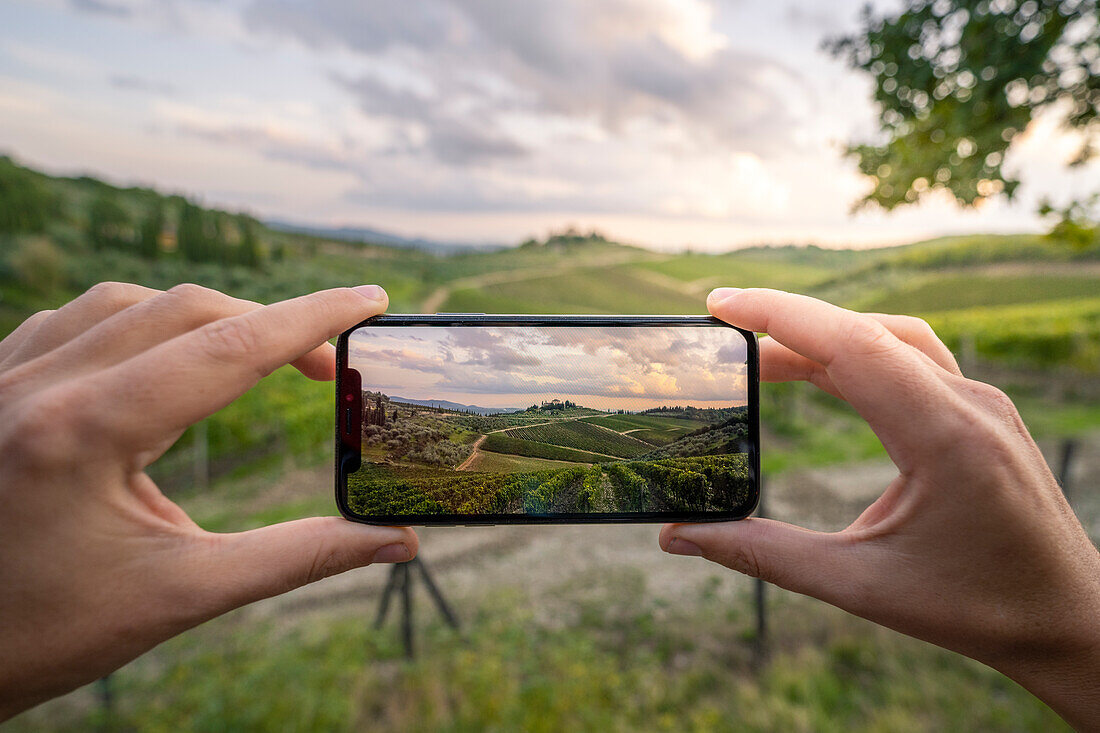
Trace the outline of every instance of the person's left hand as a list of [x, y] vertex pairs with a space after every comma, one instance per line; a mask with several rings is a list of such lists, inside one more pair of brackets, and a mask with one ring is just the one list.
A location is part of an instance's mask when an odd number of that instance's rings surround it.
[[164, 292], [109, 282], [96, 287], [59, 310], [33, 315], [0, 345], [0, 720], [110, 672], [171, 636], [240, 606], [370, 562], [399, 562], [414, 557], [419, 541], [409, 528], [363, 526], [335, 517], [305, 519], [235, 534], [215, 534], [202, 530], [155, 486], [144, 469], [166, 451], [190, 425], [226, 406], [267, 374], [289, 362], [314, 379], [334, 378], [334, 351], [325, 341], [360, 321], [386, 310], [387, 294], [377, 286], [325, 291], [264, 307], [189, 284]]

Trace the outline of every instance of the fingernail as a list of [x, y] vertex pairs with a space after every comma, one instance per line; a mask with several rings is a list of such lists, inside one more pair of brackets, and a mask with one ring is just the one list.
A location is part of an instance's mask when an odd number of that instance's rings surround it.
[[708, 297], [708, 303], [715, 304], [725, 300], [737, 293], [741, 292], [741, 288], [727, 287], [721, 287], [711, 291]]
[[701, 548], [692, 542], [676, 537], [671, 540], [666, 552], [673, 554], [689, 556], [701, 556], [702, 552]]
[[406, 545], [398, 543], [384, 546], [377, 550], [372, 559], [372, 562], [379, 563], [394, 563], [406, 561], [410, 559], [410, 554]]
[[383, 288], [377, 285], [370, 284], [358, 286], [353, 289], [365, 298], [372, 301], [381, 302], [386, 300], [387, 296]]

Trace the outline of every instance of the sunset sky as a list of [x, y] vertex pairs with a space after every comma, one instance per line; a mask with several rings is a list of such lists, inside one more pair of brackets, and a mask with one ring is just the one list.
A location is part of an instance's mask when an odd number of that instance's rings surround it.
[[1095, 190], [1100, 178], [1096, 164], [1068, 174], [1062, 166], [1078, 147], [1050, 123], [1036, 123], [1008, 156], [1027, 182], [1016, 205], [1000, 201], [967, 213], [938, 198], [896, 214], [848, 212], [867, 185], [840, 152], [846, 140], [867, 140], [875, 129], [868, 82], [820, 50], [823, 39], [854, 29], [862, 0], [750, 2], [731, 0], [424, 0], [411, 3], [370, 0], [6, 0], [0, 4], [0, 150], [53, 173], [94, 173], [120, 183], [140, 183], [199, 196], [208, 205], [247, 209], [260, 216], [321, 225], [367, 226], [450, 241], [512, 243], [570, 225], [599, 228], [612, 237], [652, 247], [721, 250], [754, 242], [881, 245], [952, 232], [1036, 230], [1042, 226], [1032, 213], [1037, 197]]
[[746, 342], [737, 330], [718, 327], [620, 328], [527, 328], [414, 327], [408, 328], [367, 327], [356, 331], [349, 342], [349, 364], [362, 374], [363, 389], [416, 400], [438, 399], [483, 407], [524, 407], [553, 399], [570, 400], [588, 408], [639, 410], [665, 405], [727, 407], [746, 404]]

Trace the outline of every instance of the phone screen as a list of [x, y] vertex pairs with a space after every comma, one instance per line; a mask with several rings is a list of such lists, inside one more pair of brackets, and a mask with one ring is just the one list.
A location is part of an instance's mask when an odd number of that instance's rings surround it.
[[668, 318], [650, 323], [562, 318], [558, 323], [417, 323], [416, 317], [387, 316], [348, 332], [339, 344], [342, 365], [338, 421], [344, 432], [337, 489], [341, 507], [349, 518], [382, 523], [445, 523], [559, 521], [645, 521], [739, 518], [751, 512], [757, 501], [756, 339], [750, 334], [706, 318]]

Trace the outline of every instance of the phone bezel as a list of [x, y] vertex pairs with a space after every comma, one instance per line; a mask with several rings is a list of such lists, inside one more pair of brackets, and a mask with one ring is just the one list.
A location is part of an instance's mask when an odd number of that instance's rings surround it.
[[[340, 335], [336, 344], [337, 356], [335, 414], [335, 488], [337, 507], [346, 519], [371, 525], [462, 526], [466, 525], [529, 524], [656, 523], [725, 521], [742, 519], [752, 514], [760, 500], [759, 361], [756, 333], [735, 327], [711, 316], [608, 315], [545, 315], [457, 314], [390, 314], [377, 316], [360, 322]], [[448, 327], [564, 327], [718, 327], [734, 329], [745, 337], [747, 349], [748, 381], [748, 415], [750, 439], [749, 465], [752, 472], [753, 497], [744, 512], [649, 512], [530, 514], [434, 515], [377, 515], [369, 517], [355, 513], [347, 505], [346, 477], [349, 472], [344, 470], [353, 454], [357, 469], [361, 456], [361, 444], [352, 448], [341, 439], [345, 371], [352, 371], [348, 365], [348, 342], [351, 334], [359, 328], [377, 326], [394, 327], [425, 326]], [[352, 405], [360, 405], [362, 384]]]

